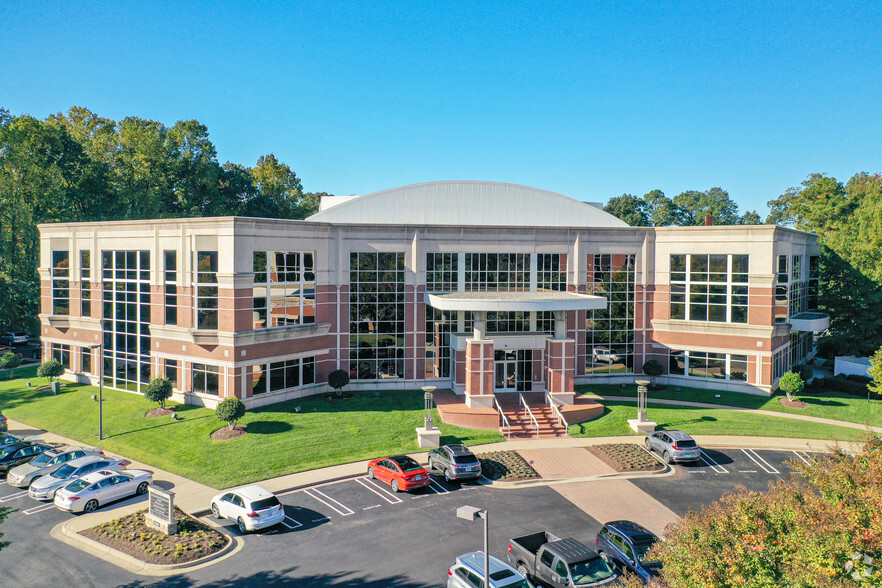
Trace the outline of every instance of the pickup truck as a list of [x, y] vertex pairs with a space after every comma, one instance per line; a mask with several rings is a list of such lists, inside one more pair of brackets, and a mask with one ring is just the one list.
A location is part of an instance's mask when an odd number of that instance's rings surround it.
[[510, 539], [508, 547], [508, 560], [518, 571], [542, 586], [558, 588], [610, 586], [616, 584], [619, 574], [603, 559], [595, 552], [580, 542], [572, 538], [562, 539], [546, 531], [542, 531]]

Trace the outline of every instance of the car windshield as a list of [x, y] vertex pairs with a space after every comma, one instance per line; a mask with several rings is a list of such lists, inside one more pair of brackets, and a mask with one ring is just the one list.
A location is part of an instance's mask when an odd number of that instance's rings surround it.
[[654, 545], [655, 541], [642, 541], [640, 542], [634, 542], [635, 553], [637, 560], [642, 562], [647, 553], [653, 545]]
[[20, 441], [20, 439], [11, 435], [4, 435], [0, 436], [0, 444], [7, 444], [16, 442]]
[[276, 497], [273, 496], [268, 498], [259, 500], [252, 502], [252, 510], [257, 511], [264, 510], [278, 506], [280, 503]]
[[453, 456], [454, 463], [462, 465], [478, 463], [478, 459], [473, 455], [469, 454], [470, 455], [457, 455]]
[[48, 453], [43, 453], [30, 462], [30, 465], [38, 467], [43, 467], [49, 464], [50, 461], [56, 457], [56, 454]]
[[422, 469], [421, 465], [413, 459], [407, 456], [399, 456], [390, 459], [400, 466], [403, 472], [415, 471]]
[[613, 575], [613, 571], [607, 563], [600, 557], [594, 557], [596, 558], [568, 565], [573, 579], [574, 585], [578, 586], [583, 585], [588, 585], [597, 581], [607, 579]]
[[0, 449], [0, 458], [4, 458], [10, 455], [14, 452], [21, 448], [20, 447], [13, 445]]
[[71, 493], [78, 493], [84, 489], [89, 486], [90, 483], [82, 479], [79, 479], [72, 482], [65, 487], [65, 490]]
[[51, 476], [60, 479], [65, 479], [71, 476], [77, 468], [69, 464], [66, 464], [51, 474]]

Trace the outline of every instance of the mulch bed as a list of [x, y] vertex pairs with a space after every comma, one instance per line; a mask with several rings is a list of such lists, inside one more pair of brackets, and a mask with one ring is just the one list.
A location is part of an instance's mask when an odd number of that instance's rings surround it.
[[618, 472], [654, 471], [665, 467], [645, 449], [639, 445], [627, 443], [604, 444], [586, 447], [587, 450]]
[[[51, 386], [49, 385], [45, 385], [37, 388], [35, 389], [39, 392], [49, 391], [51, 390]], [[58, 386], [61, 388], [65, 388], [66, 384], [62, 383]]]
[[353, 394], [347, 392], [343, 392], [340, 396], [335, 393], [329, 393], [325, 395], [328, 402], [351, 399]]
[[80, 532], [84, 536], [150, 564], [176, 564], [194, 561], [223, 549], [229, 541], [228, 537], [209, 526], [191, 517], [179, 509], [175, 507], [175, 517], [178, 523], [178, 532], [173, 535], [167, 535], [144, 524], [144, 510], [110, 521]]
[[236, 424], [232, 430], [226, 425], [219, 429], [218, 429], [211, 433], [210, 438], [216, 440], [230, 440], [239, 438], [245, 436], [247, 433], [247, 426]]
[[537, 479], [542, 478], [521, 455], [514, 451], [492, 451], [478, 455], [481, 463], [483, 476], [493, 481], [515, 481]]
[[147, 412], [144, 416], [152, 418], [157, 417], [168, 416], [175, 413], [174, 408], [168, 407], [157, 407]]
[[789, 400], [785, 397], [786, 398], [779, 398], [779, 402], [784, 406], [792, 408], [802, 409], [807, 408], [808, 405], [804, 402], [799, 400], [792, 400], [794, 401]]

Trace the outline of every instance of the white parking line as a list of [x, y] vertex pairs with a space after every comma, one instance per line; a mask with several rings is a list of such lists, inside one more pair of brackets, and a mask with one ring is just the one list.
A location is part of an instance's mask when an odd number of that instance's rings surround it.
[[812, 462], [809, 459], [808, 453], [806, 451], [794, 450], [793, 449], [792, 453], [806, 464], [810, 466]]
[[295, 529], [303, 526], [303, 524], [296, 520], [290, 517], [286, 516], [284, 520], [283, 518], [282, 524], [289, 529]]
[[27, 490], [19, 492], [0, 498], [0, 503], [9, 501], [26, 496], [28, 495], [28, 491]]
[[46, 504], [39, 506], [23, 511], [23, 514], [27, 515], [31, 515], [48, 510], [55, 508], [54, 502], [52, 503]]
[[[346, 516], [354, 514], [354, 511], [318, 490], [313, 488], [304, 490], [304, 493], [324, 504], [342, 516]], [[330, 503], [334, 503], [341, 508], [339, 509]], [[315, 494], [322, 496], [325, 500], [324, 500]]]
[[751, 449], [741, 449], [742, 452], [767, 473], [772, 474], [779, 474], [780, 472], [760, 456], [755, 450]]
[[390, 494], [376, 485], [376, 483], [364, 478], [359, 478], [355, 480], [362, 486], [391, 504], [396, 504], [404, 502], [401, 499], [394, 495]]
[[704, 450], [700, 450], [701, 460], [707, 465], [716, 473], [729, 473], [729, 471], [714, 460], [707, 454], [706, 454]]
[[450, 492], [442, 486], [437, 482], [431, 479], [430, 484], [430, 488], [436, 492], [440, 494], [445, 494]]

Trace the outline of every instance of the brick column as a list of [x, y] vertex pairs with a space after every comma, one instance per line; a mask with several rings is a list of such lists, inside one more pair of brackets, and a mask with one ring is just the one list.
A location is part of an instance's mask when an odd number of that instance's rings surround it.
[[466, 344], [465, 381], [466, 403], [470, 408], [487, 407], [493, 407], [494, 401], [494, 352], [492, 340], [485, 340], [467, 339]]
[[546, 342], [545, 354], [546, 372], [546, 390], [563, 405], [573, 405], [575, 396], [574, 386], [575, 364], [575, 339], [564, 339], [548, 338]]

